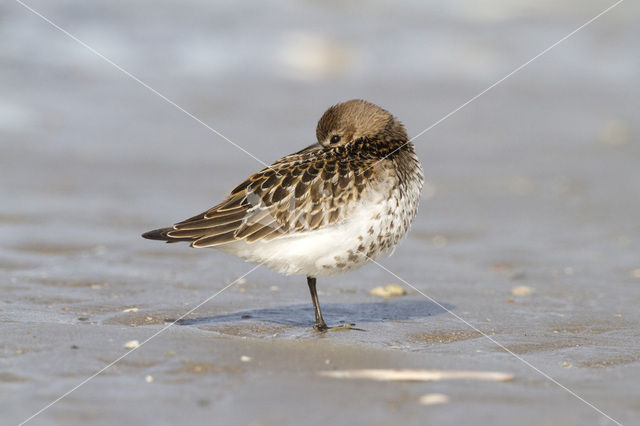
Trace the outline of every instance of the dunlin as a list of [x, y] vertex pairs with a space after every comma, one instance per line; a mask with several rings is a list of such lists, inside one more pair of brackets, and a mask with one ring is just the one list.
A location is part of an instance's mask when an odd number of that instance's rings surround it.
[[270, 166], [254, 174], [239, 185], [221, 203], [198, 215], [169, 227], [143, 233], [144, 238], [174, 242], [185, 241], [195, 248], [213, 247], [251, 262], [263, 264], [283, 274], [306, 275], [315, 311], [315, 328], [320, 331], [328, 329], [321, 312], [316, 291], [316, 278], [353, 270], [393, 250], [402, 236], [406, 233], [417, 211], [423, 176], [421, 166], [403, 124], [385, 110], [364, 100], [352, 100], [330, 107], [319, 120], [316, 131], [317, 143], [277, 161]]

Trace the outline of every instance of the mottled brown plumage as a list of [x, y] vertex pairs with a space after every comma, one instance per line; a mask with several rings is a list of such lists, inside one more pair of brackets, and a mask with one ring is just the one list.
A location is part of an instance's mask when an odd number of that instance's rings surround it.
[[[142, 235], [146, 238], [174, 241], [190, 241], [194, 247], [210, 247], [241, 239], [251, 242], [260, 239], [268, 240], [292, 233], [319, 229], [345, 219], [353, 205], [376, 177], [376, 169], [384, 168], [384, 164], [374, 166], [381, 158], [385, 162], [393, 161], [385, 155], [407, 142], [408, 138], [404, 127], [386, 111], [365, 101], [355, 100], [332, 106], [324, 113], [317, 126], [318, 143], [283, 158], [253, 175], [237, 186], [223, 202], [198, 215], [167, 228], [152, 231]], [[340, 141], [332, 144], [331, 137], [340, 135]]]
[[[419, 162], [402, 124], [384, 109], [363, 100], [352, 100], [332, 106], [322, 116], [316, 128], [317, 143], [279, 160], [248, 178], [231, 191], [228, 197], [219, 204], [200, 214], [169, 227], [147, 232], [142, 237], [170, 242], [187, 241], [194, 247], [216, 247], [253, 262], [263, 263], [283, 273], [305, 274], [310, 278], [309, 285], [314, 298], [315, 277], [349, 270], [358, 267], [392, 249], [408, 228], [416, 212], [423, 177]], [[316, 325], [324, 324], [320, 315]]]

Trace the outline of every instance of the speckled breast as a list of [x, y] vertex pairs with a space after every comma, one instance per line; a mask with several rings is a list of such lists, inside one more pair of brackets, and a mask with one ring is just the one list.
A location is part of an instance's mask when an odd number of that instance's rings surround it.
[[355, 224], [351, 227], [345, 227], [343, 237], [347, 246], [343, 253], [334, 255], [334, 263], [322, 265], [326, 269], [335, 268], [334, 273], [357, 268], [371, 260], [393, 251], [401, 238], [405, 235], [417, 213], [419, 198], [423, 183], [423, 173], [415, 153], [411, 151], [400, 155], [387, 165], [383, 165], [387, 170], [378, 184], [369, 200], [363, 202], [359, 209], [353, 211], [351, 222]]

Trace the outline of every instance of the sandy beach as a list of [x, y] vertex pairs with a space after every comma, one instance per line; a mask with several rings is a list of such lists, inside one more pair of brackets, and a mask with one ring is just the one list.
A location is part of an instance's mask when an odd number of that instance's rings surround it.
[[[255, 266], [218, 251], [142, 240], [140, 233], [187, 218], [212, 206], [261, 164], [15, 2], [0, 4], [0, 236], [0, 424], [17, 425], [83, 382], [77, 389], [29, 421], [29, 425], [193, 424], [260, 425], [442, 424], [587, 425], [638, 424], [640, 417], [640, 123], [637, 4], [623, 3], [414, 141], [426, 178], [419, 212], [411, 231], [392, 256], [370, 265], [352, 273], [318, 280], [319, 296], [328, 325], [355, 324], [355, 328], [315, 333], [313, 311], [304, 277], [283, 277], [262, 267], [239, 279]], [[409, 2], [393, 9], [385, 2], [235, 4], [231, 3], [146, 1], [131, 4], [30, 1], [29, 5], [267, 164], [315, 141], [315, 124], [326, 107], [349, 98], [365, 98], [392, 111], [414, 136], [608, 7], [607, 2], [529, 3]], [[444, 379], [385, 381], [327, 376], [324, 372], [364, 369], [445, 371]], [[510, 380], [447, 377], [451, 371], [504, 373]], [[403, 285], [407, 294], [386, 298], [370, 294], [373, 288], [390, 284]], [[188, 312], [233, 282], [235, 283], [184, 317]], [[142, 344], [91, 380], [82, 382]]]

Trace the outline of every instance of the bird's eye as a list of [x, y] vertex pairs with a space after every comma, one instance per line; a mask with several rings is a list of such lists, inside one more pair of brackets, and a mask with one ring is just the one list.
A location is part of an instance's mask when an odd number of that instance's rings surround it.
[[330, 140], [330, 141], [331, 144], [335, 144], [339, 142], [341, 140], [341, 136], [337, 135], [333, 135]]

